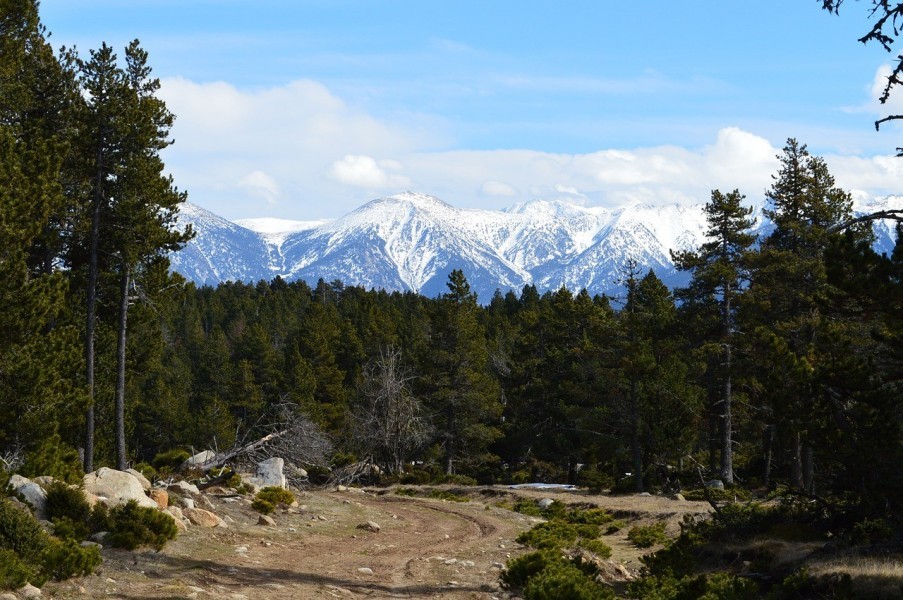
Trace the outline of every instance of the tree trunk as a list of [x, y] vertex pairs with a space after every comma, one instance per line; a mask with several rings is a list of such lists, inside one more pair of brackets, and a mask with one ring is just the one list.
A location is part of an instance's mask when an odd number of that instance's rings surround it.
[[630, 381], [630, 386], [631, 428], [632, 432], [631, 439], [635, 488], [636, 492], [641, 493], [644, 491], [643, 480], [643, 462], [641, 438], [642, 433], [639, 412], [639, 401], [637, 396], [636, 381]]
[[813, 448], [809, 443], [804, 443], [802, 450], [802, 474], [803, 488], [806, 492], [811, 494], [814, 493], [814, 455]]
[[125, 393], [127, 322], [127, 317], [129, 301], [128, 295], [130, 280], [130, 270], [128, 265], [122, 264], [121, 271], [120, 291], [121, 295], [118, 320], [117, 358], [117, 375], [115, 405], [115, 429], [117, 470], [125, 471], [127, 465], [125, 435], [125, 417], [124, 413]]
[[791, 468], [791, 486], [800, 490], [805, 489], [803, 477], [802, 454], [802, 443], [800, 433], [797, 431], [793, 433], [792, 442], [792, 446], [793, 454]]
[[771, 473], [773, 457], [773, 448], [774, 426], [770, 424], [765, 427], [763, 435], [763, 457], [764, 461], [763, 478], [763, 484], [766, 488], [770, 487], [771, 479]]
[[723, 384], [722, 409], [721, 454], [721, 464], [720, 475], [722, 480], [725, 485], [733, 485], [732, 438], [732, 397], [730, 368], [731, 358], [731, 350], [729, 345], [725, 345], [725, 362], [726, 372]]
[[103, 165], [102, 160], [103, 156], [102, 149], [98, 145], [97, 158], [97, 169], [91, 223], [90, 246], [87, 288], [86, 311], [85, 351], [86, 369], [86, 384], [89, 404], [86, 413], [85, 429], [84, 470], [87, 474], [93, 470], [95, 415], [94, 411], [95, 397], [95, 330], [99, 248], [101, 203], [103, 198]]

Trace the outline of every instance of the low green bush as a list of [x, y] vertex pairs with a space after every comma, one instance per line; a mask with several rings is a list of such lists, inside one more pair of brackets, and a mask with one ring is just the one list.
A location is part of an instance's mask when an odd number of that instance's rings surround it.
[[538, 524], [531, 529], [518, 535], [516, 542], [538, 549], [559, 549], [569, 547], [575, 543], [578, 538], [591, 539], [598, 537], [599, 533], [598, 526], [590, 524], [573, 524], [558, 520], [552, 520], [547, 522]]
[[700, 488], [685, 489], [681, 493], [686, 500], [697, 501], [706, 501], [706, 491], [711, 500], [717, 502], [747, 502], [753, 499], [750, 491], [740, 487], [730, 487], [722, 490], [720, 489], [710, 488], [706, 489]]
[[295, 502], [296, 498], [292, 492], [284, 488], [275, 486], [270, 486], [262, 489], [256, 494], [256, 498], [258, 498], [276, 505], [282, 504], [289, 505]]
[[640, 548], [648, 548], [657, 545], [665, 545], [669, 540], [665, 533], [665, 522], [660, 522], [651, 525], [641, 526], [634, 526], [628, 531], [627, 539]]
[[176, 448], [157, 454], [151, 462], [152, 467], [159, 471], [165, 469], [171, 471], [176, 469], [182, 465], [191, 456], [189, 452], [183, 449]]
[[466, 486], [475, 486], [479, 484], [476, 479], [472, 477], [456, 474], [450, 475], [443, 475], [435, 479], [435, 483], [440, 484], [448, 484]]
[[500, 577], [502, 584], [509, 589], [523, 589], [530, 579], [553, 564], [566, 562], [558, 550], [546, 550], [527, 553], [509, 561]]
[[453, 492], [445, 490], [431, 490], [428, 497], [447, 501], [463, 503], [470, 502], [471, 498], [456, 494]]
[[133, 468], [140, 473], [146, 478], [150, 481], [154, 481], [158, 476], [157, 470], [150, 464], [146, 462], [139, 462]]
[[91, 508], [82, 489], [78, 487], [74, 487], [55, 480], [46, 490], [46, 513], [50, 519], [64, 517], [85, 521], [90, 517]]
[[571, 563], [564, 561], [550, 563], [529, 580], [524, 588], [524, 600], [612, 600], [617, 597], [612, 590], [596, 583], [593, 579]]
[[251, 505], [252, 509], [264, 515], [268, 515], [274, 512], [276, 508], [274, 504], [256, 496]]
[[142, 507], [133, 500], [129, 500], [126, 504], [115, 507], [109, 511], [110, 533], [108, 540], [110, 544], [116, 547], [132, 550], [144, 546], [149, 546], [159, 551], [164, 546], [166, 542], [176, 537], [178, 529], [172, 516], [152, 508]]
[[85, 576], [91, 574], [102, 562], [99, 548], [93, 545], [85, 547], [80, 546], [76, 540], [70, 539], [59, 540], [61, 539], [50, 538], [43, 554], [44, 574], [56, 580], [60, 580], [78, 576]]
[[394, 494], [401, 496], [410, 497], [414, 497], [417, 495], [415, 490], [408, 488], [401, 487], [394, 490]]
[[601, 540], [597, 539], [583, 539], [578, 542], [578, 546], [594, 554], [598, 557], [602, 559], [610, 558], [612, 551], [611, 547]]
[[8, 590], [21, 588], [35, 576], [34, 570], [28, 567], [19, 557], [16, 553], [11, 550], [0, 548], [0, 589]]
[[74, 576], [91, 574], [102, 561], [97, 547], [82, 548], [75, 539], [61, 540], [53, 537], [43, 530], [31, 514], [16, 507], [5, 500], [0, 500], [0, 586], [13, 589], [20, 587], [26, 582], [40, 586], [50, 578], [63, 579]]

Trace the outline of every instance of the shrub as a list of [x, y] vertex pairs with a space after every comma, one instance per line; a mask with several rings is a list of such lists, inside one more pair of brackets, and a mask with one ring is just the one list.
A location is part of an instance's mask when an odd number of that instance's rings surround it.
[[584, 539], [579, 541], [578, 546], [594, 554], [598, 557], [602, 559], [610, 558], [612, 551], [611, 547], [601, 540], [595, 539]]
[[394, 494], [407, 497], [416, 497], [416, 491], [410, 488], [399, 487], [394, 490]]
[[126, 504], [115, 507], [109, 512], [110, 528], [110, 535], [108, 540], [113, 546], [133, 550], [142, 546], [150, 546], [159, 551], [164, 546], [166, 542], [176, 537], [178, 530], [173, 518], [169, 515], [152, 508], [142, 507], [133, 500], [129, 500]]
[[185, 449], [173, 449], [157, 454], [151, 462], [152, 467], [159, 471], [167, 469], [171, 471], [181, 466], [191, 455]]
[[[740, 487], [731, 487], [723, 490], [712, 488], [707, 489], [709, 497], [712, 501], [721, 502], [749, 502], [752, 498], [752, 493], [745, 489]], [[702, 488], [686, 489], [681, 492], [686, 500], [699, 501], [706, 501], [706, 490]]]
[[529, 530], [518, 535], [516, 542], [539, 549], [558, 549], [567, 547], [573, 544], [578, 538], [591, 539], [598, 537], [599, 531], [598, 526], [589, 524], [571, 524], [556, 519], [545, 523], [541, 523]]
[[151, 465], [145, 462], [140, 462], [135, 465], [134, 469], [140, 473], [151, 482], [158, 476], [157, 470]]
[[524, 589], [525, 600], [612, 600], [616, 597], [613, 591], [598, 584], [577, 567], [566, 561], [562, 561], [549, 564], [528, 581]]
[[30, 477], [45, 475], [51, 476], [58, 480], [68, 483], [80, 483], [83, 477], [82, 463], [76, 450], [62, 442], [58, 433], [45, 437], [36, 449], [28, 453], [20, 471], [23, 476]]
[[471, 477], [465, 475], [453, 474], [451, 475], [443, 475], [437, 478], [436, 479], [435, 483], [440, 484], [448, 484], [466, 486], [475, 486], [478, 484], [477, 480]]
[[81, 548], [75, 540], [61, 540], [54, 538], [44, 531], [32, 516], [4, 500], [0, 500], [0, 585], [10, 587], [20, 587], [26, 581], [38, 586], [43, 585], [49, 578], [62, 579], [73, 576], [90, 574], [99, 565], [101, 560], [97, 547]]
[[61, 540], [50, 538], [43, 555], [44, 573], [54, 579], [59, 580], [77, 576], [90, 575], [101, 563], [101, 556], [98, 546], [81, 547], [78, 542], [72, 539]]
[[500, 579], [504, 586], [510, 589], [523, 589], [529, 580], [551, 564], [566, 562], [558, 551], [537, 551], [525, 554], [509, 561], [505, 570], [501, 573]]
[[282, 504], [289, 505], [295, 502], [296, 499], [293, 493], [286, 489], [276, 486], [264, 487], [255, 497], [261, 499], [276, 505]]
[[430, 490], [429, 497], [447, 501], [465, 503], [471, 500], [469, 497], [458, 495], [450, 491], [442, 490]]
[[517, 500], [512, 508], [513, 511], [530, 516], [541, 517], [543, 516], [542, 511], [534, 501], [530, 500]]
[[6, 549], [0, 549], [0, 589], [17, 589], [23, 587], [30, 580], [35, 577], [34, 571], [21, 561], [18, 555], [13, 551]]
[[667, 543], [669, 538], [665, 534], [665, 523], [661, 522], [646, 526], [636, 526], [631, 528], [626, 538], [640, 548], [646, 548]]
[[587, 488], [592, 492], [597, 493], [603, 490], [612, 488], [615, 484], [615, 480], [610, 474], [589, 468], [585, 468], [578, 471], [576, 482], [578, 486]]
[[91, 513], [91, 508], [82, 490], [57, 481], [51, 484], [46, 491], [46, 511], [48, 519], [52, 521], [65, 518], [78, 522], [87, 523]]
[[251, 504], [252, 509], [265, 515], [271, 514], [275, 509], [275, 505], [272, 503], [258, 497], [255, 497]]
[[17, 507], [5, 500], [0, 500], [0, 548], [15, 552], [26, 565], [39, 564], [48, 536], [31, 514]]

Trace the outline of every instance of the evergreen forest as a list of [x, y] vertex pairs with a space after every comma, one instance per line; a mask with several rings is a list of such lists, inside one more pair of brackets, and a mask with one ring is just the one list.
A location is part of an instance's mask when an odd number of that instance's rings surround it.
[[104, 45], [87, 53], [51, 48], [34, 0], [3, 0], [0, 25], [0, 462], [4, 471], [74, 480], [100, 466], [137, 466], [173, 449], [221, 451], [256, 440], [300, 419], [319, 446], [296, 464], [323, 482], [337, 469], [360, 462], [378, 465], [384, 482], [565, 483], [626, 492], [672, 491], [710, 479], [751, 488], [783, 487], [858, 516], [901, 522], [903, 490], [903, 225], [891, 256], [873, 252], [870, 219], [853, 216], [851, 195], [837, 186], [825, 162], [796, 139], [788, 139], [766, 198], [765, 214], [775, 226], [760, 238], [750, 233], [755, 216], [739, 190], [713, 190], [706, 206], [709, 241], [694, 252], [675, 253], [674, 262], [691, 277], [687, 287], [670, 291], [653, 272], [623, 264], [624, 296], [604, 297], [564, 288], [541, 294], [532, 287], [477, 299], [460, 269], [449, 274], [446, 294], [437, 297], [345, 286], [340, 281], [231, 283], [199, 288], [170, 271], [167, 256], [192, 238], [174, 220], [186, 196], [167, 175], [161, 157], [174, 117], [159, 97], [147, 54], [137, 41], [120, 50]]

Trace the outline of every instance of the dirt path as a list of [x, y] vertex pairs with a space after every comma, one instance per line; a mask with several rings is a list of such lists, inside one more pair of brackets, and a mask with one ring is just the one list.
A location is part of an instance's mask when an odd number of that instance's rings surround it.
[[[157, 598], [220, 598], [240, 600], [339, 598], [440, 598], [452, 600], [506, 598], [498, 584], [499, 571], [507, 559], [524, 551], [513, 539], [540, 520], [495, 506], [502, 499], [510, 500], [514, 492], [498, 488], [471, 491], [471, 502], [452, 502], [354, 490], [339, 492], [316, 491], [301, 495], [298, 513], [276, 512], [276, 527], [259, 526], [246, 498], [211, 498], [215, 510], [228, 524], [228, 528], [201, 529], [195, 526], [159, 551], [127, 552], [105, 548], [102, 570], [94, 576], [44, 586], [45, 597], [146, 599]], [[593, 503], [610, 509], [635, 522], [665, 519], [673, 531], [684, 512], [706, 512], [703, 503], [676, 502], [656, 497], [619, 498], [518, 490], [516, 496], [531, 498], [553, 497], [564, 502]], [[605, 539], [614, 548], [613, 558], [636, 569], [641, 552], [627, 542], [625, 532]], [[370, 521], [381, 525], [378, 534], [357, 527]]]

